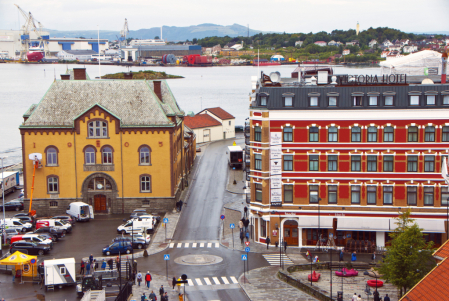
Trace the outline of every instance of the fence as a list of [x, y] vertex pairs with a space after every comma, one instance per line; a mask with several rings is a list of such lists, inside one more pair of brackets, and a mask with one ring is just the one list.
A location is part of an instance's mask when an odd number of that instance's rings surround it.
[[132, 289], [133, 283], [132, 281], [127, 281], [122, 287], [122, 288], [116, 298], [115, 301], [127, 301], [129, 297], [132, 293]]

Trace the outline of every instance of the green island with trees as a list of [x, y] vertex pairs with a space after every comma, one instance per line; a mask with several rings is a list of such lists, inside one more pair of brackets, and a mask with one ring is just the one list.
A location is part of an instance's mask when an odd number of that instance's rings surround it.
[[[173, 75], [168, 74], [164, 72], [159, 71], [145, 70], [143, 71], [141, 70], [137, 72], [132, 72], [133, 75], [133, 79], [143, 79], [150, 80], [165, 79], [184, 78], [183, 76]], [[124, 79], [127, 72], [118, 72], [120, 73], [111, 74], [107, 74], [101, 77], [104, 79]]]

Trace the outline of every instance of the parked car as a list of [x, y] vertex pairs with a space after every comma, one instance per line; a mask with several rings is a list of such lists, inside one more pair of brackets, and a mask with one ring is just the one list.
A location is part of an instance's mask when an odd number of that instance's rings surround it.
[[58, 241], [59, 239], [64, 237], [65, 235], [63, 231], [52, 227], [42, 227], [32, 232], [36, 234], [46, 233], [52, 235], [55, 239], [55, 241]]
[[10, 247], [10, 253], [12, 254], [17, 251], [23, 252], [23, 253], [31, 255], [41, 255], [48, 254], [50, 251], [50, 247], [46, 246], [42, 246], [32, 242], [21, 241], [17, 241], [17, 242], [12, 243]]
[[43, 245], [51, 247], [50, 248], [50, 250], [53, 246], [53, 242], [52, 240], [42, 236], [38, 234], [29, 233], [29, 234], [18, 235], [14, 236], [10, 239], [12, 244], [17, 241], [20, 241], [33, 242], [39, 245]]
[[[13, 200], [8, 202], [7, 201], [4, 205], [5, 207], [5, 211], [13, 211], [13, 210], [17, 211], [24, 210], [24, 203], [18, 200]], [[4, 211], [3, 210], [3, 206], [0, 206], [0, 212]]]
[[34, 221], [31, 217], [27, 216], [19, 215], [20, 216], [14, 215], [14, 219], [15, 218], [19, 219], [22, 223], [28, 223], [33, 224], [34, 222]]
[[134, 251], [130, 242], [119, 241], [121, 242], [115, 242], [110, 245], [109, 245], [102, 249], [103, 254], [108, 256], [112, 254], [116, 254], [123, 253], [121, 254], [127, 253], [125, 254], [129, 254]]
[[146, 241], [146, 244], [149, 244], [151, 239], [150, 235], [142, 233], [134, 233], [134, 235], [132, 235], [136, 238], [137, 236], [137, 238], [141, 238]]
[[11, 239], [12, 237], [20, 234], [21, 232], [17, 229], [7, 228], [6, 230], [5, 228], [6, 234], [6, 240], [7, 244], [11, 244]]
[[71, 219], [73, 218], [69, 215], [58, 215], [60, 216], [55, 216], [51, 217], [51, 219], [55, 219], [67, 221], [73, 226], [74, 226], [76, 222], [75, 219]]
[[38, 229], [42, 227], [54, 227], [57, 229], [59, 229], [65, 231], [64, 233], [70, 233], [72, 229], [72, 227], [70, 223], [64, 223], [64, 222], [60, 220], [50, 219], [43, 218], [36, 221], [36, 229]]
[[112, 243], [117, 242], [132, 242], [132, 245], [133, 249], [144, 249], [142, 248], [146, 247], [147, 243], [144, 238], [136, 235], [133, 236], [119, 236], [113, 239]]
[[147, 214], [146, 209], [136, 209], [131, 213], [130, 218], [130, 219], [137, 218], [142, 215], [148, 215], [148, 212]]
[[30, 231], [32, 228], [32, 224], [28, 223], [24, 222], [26, 223], [21, 222], [19, 219], [15, 218], [6, 218], [5, 220], [1, 219], [0, 220], [0, 226], [6, 226], [6, 228], [13, 228], [18, 229], [23, 232]]

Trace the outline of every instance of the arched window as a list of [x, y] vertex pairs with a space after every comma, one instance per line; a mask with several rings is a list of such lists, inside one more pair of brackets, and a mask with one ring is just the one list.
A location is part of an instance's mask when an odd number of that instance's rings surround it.
[[254, 141], [261, 142], [261, 128], [262, 127], [256, 126], [254, 130]]
[[108, 179], [101, 177], [96, 177], [92, 179], [91, 179], [89, 183], [88, 184], [88, 190], [101, 191], [108, 190], [112, 190], [112, 186], [110, 181]]
[[140, 192], [151, 192], [151, 176], [147, 174], [143, 174], [145, 175], [140, 175]]
[[102, 164], [112, 164], [113, 162], [113, 150], [112, 148], [108, 146], [104, 146], [101, 151], [102, 155]]
[[84, 149], [85, 156], [85, 164], [88, 165], [92, 165], [96, 164], [96, 150], [94, 147], [90, 146], [89, 146]]
[[417, 142], [418, 140], [418, 127], [414, 126], [412, 126], [408, 128], [408, 142]]
[[328, 130], [328, 141], [331, 142], [337, 142], [338, 140], [338, 129], [334, 126], [330, 126]]
[[293, 140], [293, 131], [292, 127], [285, 127], [283, 130], [283, 141], [286, 142], [292, 142]]
[[384, 142], [393, 142], [394, 140], [394, 128], [390, 126], [386, 126], [384, 129]]
[[357, 126], [353, 126], [351, 130], [351, 141], [354, 142], [360, 142], [361, 140], [361, 128]]
[[58, 164], [58, 151], [56, 147], [52, 146], [48, 146], [45, 150], [46, 156], [46, 165], [49, 166], [57, 166]]
[[108, 133], [107, 122], [105, 121], [95, 120], [97, 121], [92, 121], [88, 123], [88, 137], [93, 138], [103, 138], [108, 137]]
[[435, 127], [433, 126], [428, 126], [426, 127], [425, 128], [425, 141], [428, 142], [435, 142]]
[[151, 165], [151, 148], [147, 145], [143, 145], [138, 148], [139, 155], [139, 164], [142, 165]]
[[51, 175], [47, 177], [47, 193], [50, 194], [55, 194], [59, 193], [59, 180], [58, 176], [54, 175]]
[[375, 126], [372, 126], [368, 127], [368, 142], [377, 142], [377, 128]]

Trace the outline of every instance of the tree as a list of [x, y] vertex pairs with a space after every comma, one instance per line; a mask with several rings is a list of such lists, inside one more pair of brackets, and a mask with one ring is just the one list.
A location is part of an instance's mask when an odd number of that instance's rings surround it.
[[432, 256], [433, 250], [433, 242], [427, 243], [421, 230], [410, 216], [410, 208], [406, 211], [401, 213], [396, 222], [397, 226], [394, 232], [390, 233], [391, 241], [391, 246], [387, 247], [386, 255], [381, 264], [379, 270], [385, 280], [396, 286], [400, 291], [400, 297], [416, 284], [435, 266], [435, 262]]

